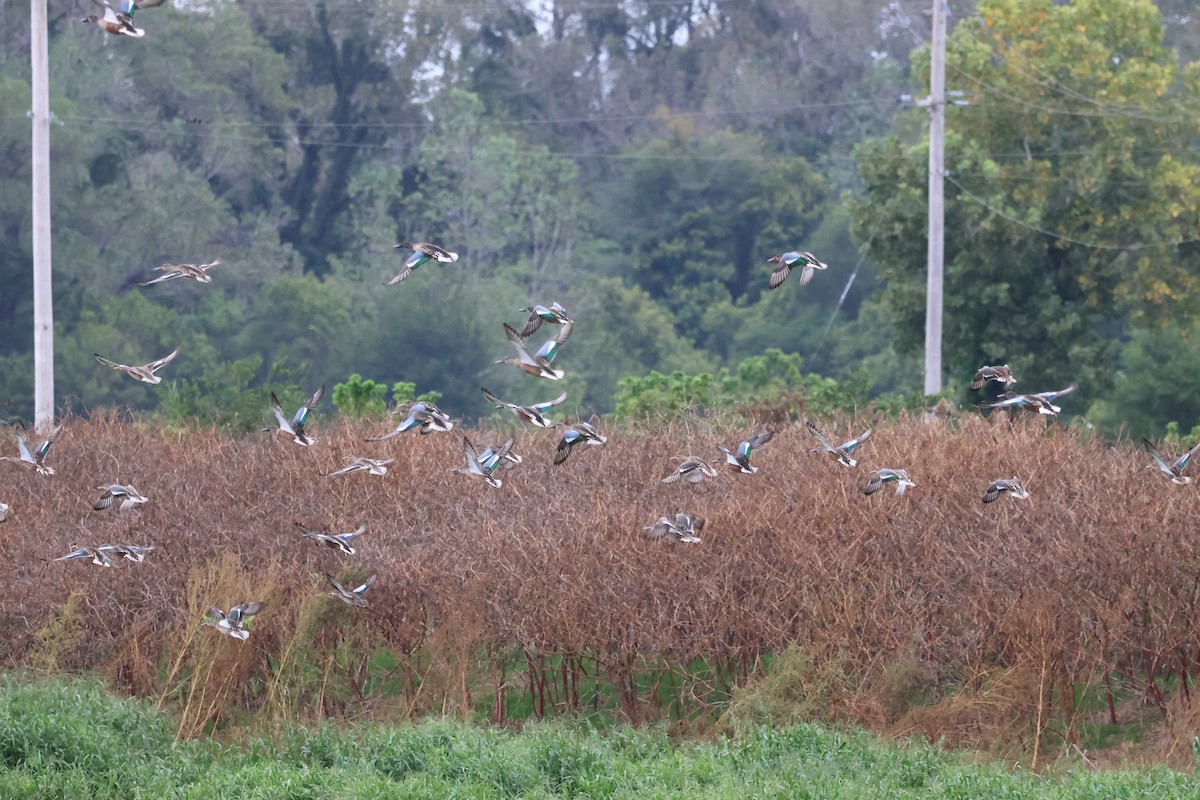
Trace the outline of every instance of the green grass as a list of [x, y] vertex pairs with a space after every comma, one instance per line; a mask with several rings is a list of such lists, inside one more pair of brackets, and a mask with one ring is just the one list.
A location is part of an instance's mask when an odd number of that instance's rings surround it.
[[1194, 798], [1200, 795], [1200, 780], [1172, 771], [1085, 773], [1070, 770], [1049, 779], [996, 764], [981, 765], [927, 745], [885, 743], [865, 733], [849, 733], [813, 725], [797, 725], [778, 731], [764, 729], [740, 742], [729, 740], [676, 744], [660, 732], [613, 728], [602, 733], [561, 724], [529, 725], [521, 732], [485, 729], [439, 720], [412, 725], [298, 728], [235, 747], [209, 741], [174, 742], [172, 719], [145, 702], [115, 698], [97, 684], [80, 681], [29, 684], [12, 677], [0, 680], [0, 798], [312, 798], [697, 798], [818, 798], [832, 800], [868, 798], [1090, 798]]

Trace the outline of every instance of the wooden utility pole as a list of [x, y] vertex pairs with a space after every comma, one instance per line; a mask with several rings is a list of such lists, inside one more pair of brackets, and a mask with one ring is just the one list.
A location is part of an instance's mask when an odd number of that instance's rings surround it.
[[935, 395], [942, 389], [942, 345], [944, 258], [944, 182], [945, 90], [946, 0], [933, 0], [932, 27], [931, 80], [928, 102], [930, 114], [928, 182], [928, 256], [925, 345], [925, 369], [924, 390], [926, 395]]
[[54, 422], [53, 323], [51, 267], [51, 246], [49, 156], [48, 43], [47, 0], [31, 0], [32, 180], [32, 220], [34, 319], [34, 425], [40, 430]]

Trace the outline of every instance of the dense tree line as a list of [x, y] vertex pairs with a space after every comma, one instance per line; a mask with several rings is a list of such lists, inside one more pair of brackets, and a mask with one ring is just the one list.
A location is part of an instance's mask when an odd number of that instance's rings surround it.
[[[562, 301], [580, 321], [562, 356], [573, 405], [612, 410], [623, 377], [715, 374], [775, 348], [801, 357], [803, 369], [883, 394], [912, 392], [919, 385], [924, 255], [924, 118], [901, 94], [923, 94], [928, 26], [922, 3], [726, 0], [389, 2], [261, 0], [142, 10], [140, 41], [110, 36], [81, 20], [91, 3], [51, 8], [52, 185], [58, 393], [77, 410], [115, 404], [257, 425], [272, 388], [297, 399], [317, 384], [342, 382], [351, 374], [439, 393], [451, 414], [481, 414], [480, 384], [516, 400], [541, 399], [517, 371], [491, 363], [511, 353], [499, 326], [531, 302]], [[1150, 398], [1145, 372], [1166, 354], [1188, 353], [1200, 256], [1195, 143], [1200, 66], [1187, 2], [1139, 0], [955, 2], [947, 81], [972, 98], [949, 119], [947, 364], [954, 393], [966, 400], [963, 373], [990, 359], [1012, 361], [1031, 391], [1079, 379], [1096, 420], [1152, 431], [1173, 420], [1190, 428], [1200, 414], [1188, 374]], [[0, 45], [0, 141], [7, 156], [0, 188], [0, 395], [11, 414], [29, 414], [32, 394], [27, 19], [23, 4], [4, 4], [16, 35]], [[766, 292], [767, 257], [789, 249], [812, 250], [833, 266], [809, 285]], [[403, 239], [437, 241], [463, 254], [455, 265], [429, 265], [399, 286], [383, 287], [401, 263], [391, 245]], [[158, 393], [96, 366], [93, 351], [134, 364], [162, 356], [178, 345], [182, 353]], [[156, 265], [222, 259], [210, 287], [183, 281], [138, 288]]]

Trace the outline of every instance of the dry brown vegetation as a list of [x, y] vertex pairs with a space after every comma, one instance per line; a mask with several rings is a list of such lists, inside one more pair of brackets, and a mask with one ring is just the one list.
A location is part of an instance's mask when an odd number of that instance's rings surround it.
[[[460, 432], [363, 443], [380, 429], [318, 420], [311, 450], [268, 435], [237, 440], [209, 428], [174, 429], [110, 418], [72, 419], [48, 458], [59, 474], [44, 478], [13, 463], [0, 464], [0, 497], [14, 507], [0, 534], [11, 568], [2, 591], [0, 626], [10, 665], [49, 670], [105, 670], [115, 685], [177, 708], [184, 736], [243, 720], [368, 714], [383, 717], [486, 708], [500, 721], [520, 704], [534, 716], [610, 705], [635, 722], [662, 717], [710, 721], [722, 710], [734, 725], [802, 716], [859, 721], [877, 729], [928, 735], [956, 743], [1060, 750], [1080, 740], [1087, 720], [1128, 717], [1142, 702], [1161, 716], [1170, 741], [1185, 742], [1198, 715], [1192, 703], [1200, 646], [1197, 491], [1165, 481], [1129, 443], [1115, 447], [1033, 419], [969, 416], [930, 423], [909, 419], [881, 423], [854, 470], [814, 454], [802, 421], [778, 427], [774, 441], [753, 456], [759, 475], [726, 474], [697, 486], [658, 482], [689, 452], [708, 458], [758, 428], [696, 420], [646, 428], [610, 429], [607, 447], [578, 447], [563, 466], [551, 466], [556, 432], [472, 430], [478, 444], [514, 435], [526, 463], [504, 472], [499, 491], [451, 471], [461, 459]], [[154, 544], [147, 562], [103, 569], [82, 561], [46, 563], [73, 544]], [[198, 624], [206, 608], [265, 599], [248, 642], [231, 641]], [[675, 509], [707, 518], [700, 545], [645, 539], [641, 528]], [[92, 512], [96, 486], [113, 481], [133, 483], [151, 502], [129, 513]], [[325, 571], [349, 580], [380, 573], [365, 610], [325, 597]], [[353, 557], [305, 541], [292, 527], [296, 521], [335, 533], [369, 525]], [[861, 494], [869, 471], [882, 466], [906, 468], [919, 486], [902, 496]], [[396, 458], [387, 475], [323, 477], [353, 454]], [[1016, 474], [1033, 498], [982, 505], [982, 492], [993, 479]], [[860, 421], [822, 420], [830, 436], [860, 432]], [[771, 658], [794, 679], [760, 680]]]

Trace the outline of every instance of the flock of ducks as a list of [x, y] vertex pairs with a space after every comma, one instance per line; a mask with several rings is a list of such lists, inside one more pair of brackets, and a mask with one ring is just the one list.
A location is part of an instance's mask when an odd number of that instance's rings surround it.
[[[562, 305], [555, 301], [548, 306], [537, 304], [518, 309], [528, 316], [520, 330], [505, 322], [502, 330], [517, 355], [494, 362], [514, 366], [529, 376], [552, 381], [562, 380], [564, 372], [555, 362], [576, 323]], [[547, 415], [568, 398], [565, 392], [547, 401], [526, 406], [503, 400], [482, 386], [483, 398], [498, 410], [510, 412], [523, 424], [536, 429], [563, 429], [553, 455], [553, 464], [562, 465], [579, 445], [605, 445], [609, 439], [598, 430], [596, 416], [590, 421], [552, 421]], [[463, 465], [452, 470], [498, 489], [503, 485], [499, 470], [521, 464], [524, 458], [513, 451], [513, 440], [480, 448], [462, 436]], [[327, 390], [323, 384], [289, 417], [275, 393], [271, 393], [269, 408], [276, 421], [275, 431], [297, 446], [310, 447], [318, 441], [306, 430], [310, 417]], [[365, 441], [382, 442], [416, 429], [420, 435], [451, 432], [457, 423], [430, 401], [418, 401], [408, 406], [403, 420], [393, 429]], [[71, 545], [71, 552], [46, 560], [54, 562], [82, 560], [111, 569], [119, 558], [141, 563], [155, 547], [116, 543], [100, 545]], [[201, 619], [202, 624], [238, 641], [249, 638], [248, 622], [266, 606], [263, 601], [243, 602], [226, 610], [213, 607]], [[23, 422], [15, 422], [18, 456], [0, 456], [0, 460], [19, 462], [45, 477], [55, 473], [46, 460], [51, 447], [64, 433], [60, 422], [36, 448], [30, 448]], [[688, 513], [678, 512], [661, 518], [643, 530], [650, 539], [672, 538], [684, 543], [700, 543], [705, 519]], [[384, 285], [397, 285], [431, 260], [444, 264], [457, 262], [458, 254], [431, 243], [404, 241], [394, 248], [411, 251], [401, 270]], [[126, 0], [117, 11], [104, 2], [105, 16], [88, 18], [113, 35], [142, 36], [144, 32], [133, 26], [132, 18], [137, 9], [161, 5], [164, 0], [139, 3]], [[814, 271], [828, 267], [809, 253], [787, 252], [767, 260], [774, 265], [769, 288], [776, 289], [794, 268], [801, 269], [800, 285], [808, 284]], [[156, 386], [162, 382], [160, 371], [179, 356], [179, 348], [147, 364], [127, 365], [94, 353], [97, 362], [143, 383]], [[92, 506], [96, 512], [112, 508], [124, 513], [149, 501], [133, 485], [113, 483], [96, 488], [102, 493]], [[165, 264], [155, 269], [160, 275], [137, 283], [145, 288], [182, 277], [204, 285], [212, 283], [211, 270], [222, 262], [216, 260], [203, 264]], [[772, 440], [772, 432], [764, 429], [732, 450], [718, 445], [728, 467], [738, 474], [756, 474], [760, 469], [750, 463], [752, 453]], [[301, 537], [350, 557], [355, 554], [354, 540], [366, 533], [366, 525], [342, 534], [313, 530], [296, 521], [295, 526]], [[326, 572], [330, 595], [354, 607], [368, 607], [367, 593], [378, 577], [375, 573], [351, 589]], [[670, 484], [682, 478], [692, 485], [719, 473], [711, 463], [690, 455], [662, 482]], [[394, 460], [351, 455], [346, 466], [326, 474], [326, 478], [361, 472], [382, 478]], [[850, 467], [858, 463], [849, 455], [871, 435], [870, 431], [835, 448], [809, 424], [822, 447]], [[899, 491], [913, 484], [903, 470], [881, 470], [867, 490], [868, 495], [884, 482], [899, 482]], [[558, 330], [532, 353], [525, 341], [547, 324]], [[7, 519], [11, 507], [0, 502], [0, 523]]]
[[[502, 330], [518, 356], [500, 359], [494, 363], [513, 365], [530, 376], [558, 382], [565, 372], [554, 363], [576, 324], [563, 306], [556, 302], [548, 306], [534, 305], [518, 309], [528, 315], [521, 331], [504, 322]], [[554, 399], [526, 406], [508, 402], [482, 386], [483, 398], [497, 410], [510, 412], [523, 424], [538, 429], [564, 429], [553, 454], [553, 464], [562, 465], [578, 445], [605, 445], [608, 439], [597, 430], [595, 415], [591, 421], [555, 422], [546, 416], [568, 398], [565, 391]], [[1017, 380], [1008, 364], [980, 367], [968, 386], [975, 392], [994, 382], [1006, 389], [996, 400], [979, 404], [987, 408], [1024, 409], [1055, 418], [1061, 410], [1055, 401], [1077, 389], [1075, 385], [1056, 391], [1020, 394], [1007, 390]], [[521, 464], [524, 458], [513, 451], [514, 439], [480, 448], [462, 436], [462, 465], [452, 470], [498, 489], [503, 485], [499, 470]], [[430, 401], [418, 401], [408, 406], [403, 420], [393, 429], [365, 441], [382, 442], [416, 429], [422, 435], [452, 432], [457, 423]], [[305, 429], [310, 417], [326, 392], [323, 384], [289, 417], [273, 392], [269, 407], [276, 421], [276, 432], [297, 446], [312, 447], [317, 440]], [[643, 528], [647, 537], [656, 540], [666, 538], [689, 544], [699, 543], [706, 520], [688, 512], [674, 512]], [[874, 427], [836, 445], [810, 420], [805, 426], [817, 445], [810, 452], [824, 454], [846, 468], [856, 468], [861, 447], [872, 438]], [[262, 601], [240, 603], [226, 611], [212, 607], [201, 622], [232, 638], [244, 640], [250, 635], [245, 623], [265, 607]], [[61, 423], [35, 448], [30, 447], [23, 423], [16, 421], [17, 456], [0, 456], [0, 460], [16, 461], [47, 477], [55, 473], [46, 461], [50, 448], [64, 432]], [[123, 544], [78, 547], [50, 561], [85, 559], [98, 566], [113, 567], [115, 557], [141, 562], [154, 547]], [[766, 260], [774, 265], [768, 288], [778, 288], [794, 268], [801, 270], [799, 285], [807, 285], [815, 271], [828, 267], [809, 252], [786, 252]], [[405, 241], [395, 247], [411, 251], [402, 270], [385, 285], [399, 284], [428, 262], [455, 263], [459, 255], [429, 243]], [[726, 467], [735, 474], [753, 475], [760, 471], [751, 461], [753, 453], [770, 443], [774, 433], [765, 428], [733, 449], [717, 445]], [[102, 493], [92, 507], [98, 512], [112, 507], [125, 512], [149, 500], [127, 483], [97, 487]], [[177, 357], [179, 350], [144, 365], [124, 365], [95, 354], [98, 362], [143, 383], [158, 385], [163, 378], [157, 373]], [[917, 485], [904, 468], [882, 467], [871, 473], [862, 490], [869, 497], [891, 484], [897, 496]], [[354, 540], [366, 532], [365, 525], [345, 534], [314, 531], [297, 522], [300, 536], [349, 556], [355, 555]], [[682, 479], [691, 484], [719, 476], [717, 466], [690, 454], [661, 482], [671, 485]], [[213, 280], [207, 272], [221, 262], [203, 264], [165, 264], [155, 270], [164, 274], [138, 284], [146, 287], [182, 276], [206, 285]], [[1189, 484], [1192, 478], [1183, 474], [1200, 443], [1170, 463], [1146, 440], [1142, 441], [1154, 465], [1176, 484]], [[326, 572], [331, 596], [355, 607], [367, 607], [366, 593], [377, 580], [376, 573], [351, 590]], [[394, 460], [350, 455], [348, 465], [326, 474], [326, 478], [361, 472], [382, 478]], [[993, 481], [983, 493], [982, 502], [990, 504], [1006, 494], [1016, 500], [1030, 497], [1018, 476]], [[559, 329], [532, 354], [524, 342], [546, 324]], [[0, 502], [0, 523], [8, 517], [11, 507]], [[123, 13], [130, 19], [138, 6], [130, 2]]]
[[[558, 382], [565, 372], [554, 363], [576, 324], [564, 307], [554, 301], [550, 306], [534, 305], [519, 309], [529, 315], [521, 331], [505, 323], [502, 330], [517, 354], [494, 363], [511, 365], [533, 377]], [[596, 429], [596, 421], [553, 422], [546, 415], [567, 399], [566, 392], [549, 401], [524, 406], [502, 400], [483, 387], [484, 399], [500, 411], [507, 410], [525, 425], [542, 429], [565, 428], [552, 456], [554, 465], [564, 464], [577, 445], [605, 445], [608, 439]], [[463, 465], [452, 470], [498, 489], [502, 486], [499, 470], [522, 463], [522, 457], [513, 452], [513, 440], [479, 449], [465, 435], [462, 439]], [[104, 12], [84, 18], [114, 36], [143, 37], [146, 33], [132, 21], [137, 10], [162, 6], [165, 0], [120, 0], [117, 9], [102, 0], [93, 0]], [[420, 401], [408, 406], [406, 415], [396, 428], [366, 441], [381, 442], [416, 429], [420, 435], [452, 432], [456, 422], [431, 402]], [[326, 391], [322, 384], [290, 418], [273, 392], [269, 403], [279, 434], [298, 446], [310, 447], [316, 443], [305, 426]], [[205, 615], [201, 623], [232, 639], [246, 640], [251, 633], [245, 624], [266, 607], [263, 601], [251, 601], [223, 610], [214, 606]], [[699, 544], [706, 520], [687, 512], [664, 515], [643, 530], [648, 538]], [[777, 290], [795, 269], [800, 271], [798, 284], [807, 286], [816, 271], [829, 267], [808, 251], [788, 251], [766, 259], [773, 267], [767, 289]], [[101, 567], [114, 567], [114, 558], [142, 562], [154, 546], [110, 544], [95, 546], [74, 546], [72, 551], [49, 561], [87, 560]], [[1062, 409], [1054, 403], [1077, 388], [1073, 384], [1065, 389], [1031, 394], [1004, 393], [984, 407], [1030, 410], [1054, 418]], [[459, 254], [430, 243], [403, 241], [394, 248], [411, 252], [400, 271], [384, 285], [400, 284], [429, 261], [445, 264], [457, 262]], [[0, 456], [0, 460], [17, 462], [46, 477], [55, 472], [46, 462], [50, 448], [64, 432], [61, 423], [35, 448], [30, 448], [23, 423], [17, 422], [18, 456]], [[857, 453], [873, 434], [873, 428], [836, 446], [809, 420], [807, 430], [818, 444], [811, 452], [826, 454], [847, 469], [858, 466]], [[772, 441], [772, 431], [765, 429], [731, 449], [717, 445], [728, 469], [736, 474], [756, 475], [760, 468], [751, 464], [752, 454]], [[179, 350], [143, 365], [124, 365], [95, 353], [97, 362], [143, 383], [158, 385], [163, 378], [157, 373], [179, 356]], [[124, 513], [149, 500], [129, 484], [107, 484], [92, 508], [99, 512], [113, 507]], [[206, 264], [165, 264], [154, 270], [163, 274], [137, 284], [146, 287], [183, 277], [210, 285], [210, 271], [222, 262], [215, 260]], [[294, 524], [302, 537], [347, 556], [355, 555], [354, 541], [366, 532], [365, 525], [345, 534], [314, 531], [298, 522]], [[872, 495], [893, 484], [896, 496], [917, 485], [904, 469], [885, 467], [874, 471], [863, 488], [864, 495]], [[661, 481], [670, 485], [682, 479], [693, 485], [718, 475], [717, 467], [691, 454]], [[1142, 441], [1155, 466], [1177, 484], [1189, 484], [1192, 479], [1183, 473], [1200, 444], [1168, 463], [1147, 439]], [[378, 577], [374, 573], [356, 588], [348, 588], [326, 572], [330, 595], [353, 607], [367, 607], [366, 594]], [[1006, 388], [1017, 381], [1008, 365], [982, 366], [969, 385], [975, 392], [994, 382]], [[331, 477], [360, 472], [383, 477], [394, 460], [351, 456], [349, 465], [325, 475]], [[985, 491], [981, 501], [991, 504], [1005, 494], [1017, 500], [1030, 497], [1018, 477], [995, 480]], [[558, 331], [531, 354], [525, 341], [544, 325], [558, 326]], [[8, 518], [10, 506], [0, 501], [0, 524]]]
[[[565, 372], [554, 363], [576, 324], [565, 308], [556, 301], [549, 306], [533, 305], [518, 310], [528, 315], [521, 331], [504, 322], [503, 333], [518, 355], [494, 363], [512, 365], [533, 377], [558, 382]], [[595, 415], [590, 422], [552, 421], [547, 415], [568, 398], [565, 392], [550, 400], [526, 406], [508, 402], [482, 386], [483, 399], [497, 410], [512, 413], [522, 424], [537, 429], [564, 429], [555, 449], [552, 463], [562, 465], [578, 445], [605, 445], [608, 439], [597, 430]], [[1077, 389], [1075, 385], [1056, 391], [1020, 394], [1007, 390], [1017, 380], [1008, 364], [980, 367], [968, 386], [975, 392], [994, 382], [1006, 389], [993, 401], [980, 403], [980, 407], [1035, 411], [1053, 418], [1062, 410], [1055, 401]], [[499, 470], [521, 464], [524, 458], [513, 451], [514, 439], [480, 448], [462, 436], [462, 465], [451, 470], [498, 489], [503, 485]], [[416, 429], [422, 435], [453, 432], [457, 422], [431, 402], [422, 400], [407, 406], [404, 418], [395, 428], [365, 441], [382, 442]], [[270, 395], [270, 410], [276, 421], [275, 432], [297, 446], [312, 447], [316, 442], [305, 427], [326, 391], [323, 384], [289, 418], [275, 394]], [[119, 558], [141, 563], [155, 547], [118, 543], [101, 545], [71, 545], [71, 551], [48, 561], [85, 560], [102, 567], [112, 567]], [[266, 606], [263, 601], [243, 602], [228, 609], [210, 608], [200, 623], [228, 637], [244, 641], [251, 634], [246, 624]], [[642, 529], [647, 537], [697, 545], [706, 524], [703, 517], [675, 510]], [[17, 462], [43, 476], [53, 476], [54, 470], [46, 461], [51, 447], [64, 433], [60, 422], [36, 448], [30, 447], [23, 422], [14, 422], [18, 456], [0, 456], [0, 460]], [[858, 467], [860, 451], [874, 433], [873, 427], [837, 445], [810, 420], [805, 426], [817, 445], [809, 451], [827, 456], [846, 468]], [[760, 469], [750, 462], [753, 454], [771, 442], [774, 432], [765, 428], [732, 449], [716, 445], [729, 472], [754, 476]], [[768, 259], [774, 266], [768, 288], [777, 288], [793, 269], [802, 269], [799, 284], [806, 285], [815, 271], [828, 268], [809, 252], [788, 252]], [[429, 243], [403, 242], [395, 247], [412, 251], [402, 270], [387, 285], [401, 283], [426, 262], [454, 263], [459, 255]], [[114, 483], [96, 488], [102, 493], [92, 507], [97, 511], [114, 508], [123, 513], [149, 501], [134, 486]], [[296, 521], [295, 527], [302, 537], [346, 556], [355, 556], [354, 542], [368, 530], [365, 525], [344, 534], [315, 531]], [[154, 386], [163, 381], [158, 372], [178, 357], [179, 349], [145, 365], [122, 365], [95, 353], [98, 363]], [[694, 485], [719, 475], [717, 466], [690, 454], [660, 481], [670, 485], [682, 480]], [[868, 497], [892, 484], [897, 496], [917, 485], [904, 468], [882, 467], [870, 474], [862, 490]], [[204, 285], [213, 281], [208, 271], [221, 262], [203, 264], [166, 264], [156, 269], [162, 276], [138, 283], [146, 287], [182, 276]], [[1148, 440], [1142, 440], [1153, 464], [1176, 484], [1189, 484], [1192, 478], [1183, 474], [1200, 443], [1169, 463]], [[330, 596], [359, 609], [369, 606], [366, 594], [379, 578], [375, 573], [352, 589], [325, 572]], [[383, 477], [394, 460], [350, 455], [348, 465], [324, 475], [332, 477], [360, 472]], [[1030, 497], [1019, 477], [994, 480], [983, 493], [982, 503], [992, 503], [1005, 494], [1016, 500]], [[558, 331], [531, 354], [524, 341], [544, 325], [556, 326]], [[11, 507], [0, 502], [0, 523], [7, 519]], [[138, 6], [130, 2], [128, 18]]]

